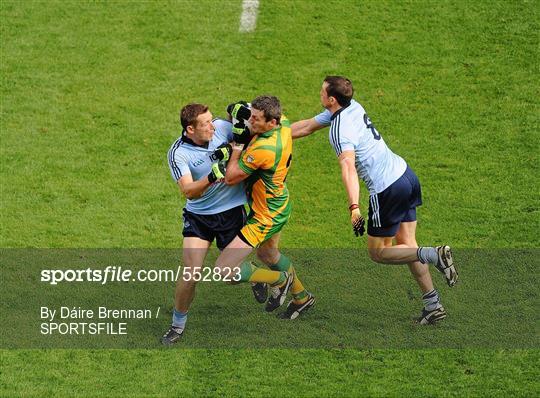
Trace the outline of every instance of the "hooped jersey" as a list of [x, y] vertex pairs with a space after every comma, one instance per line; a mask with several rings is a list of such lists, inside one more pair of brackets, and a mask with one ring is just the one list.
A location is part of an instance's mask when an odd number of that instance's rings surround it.
[[372, 123], [362, 106], [352, 99], [350, 105], [337, 111], [333, 115], [327, 110], [316, 116], [315, 120], [321, 125], [330, 126], [329, 137], [330, 142], [338, 156], [344, 151], [352, 149], [355, 153], [355, 163], [358, 175], [365, 183], [370, 194], [375, 194], [383, 191], [405, 173], [407, 165], [403, 158], [394, 153], [389, 149], [384, 140]]
[[241, 169], [250, 176], [246, 180], [246, 190], [251, 211], [254, 217], [264, 224], [274, 224], [284, 222], [288, 219], [290, 212], [289, 193], [286, 183], [286, 178], [292, 161], [292, 137], [290, 123], [286, 116], [281, 116], [281, 125], [272, 130], [254, 137], [240, 158], [238, 164]]

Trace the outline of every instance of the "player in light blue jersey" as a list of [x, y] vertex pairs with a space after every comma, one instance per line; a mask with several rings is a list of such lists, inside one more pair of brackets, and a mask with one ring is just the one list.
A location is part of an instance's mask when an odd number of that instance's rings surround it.
[[[175, 304], [172, 325], [162, 338], [162, 344], [169, 345], [177, 342], [182, 335], [187, 318], [187, 314], [195, 292], [196, 280], [193, 276], [200, 272], [205, 258], [212, 242], [216, 240], [217, 247], [222, 250], [233, 240], [245, 223], [246, 215], [244, 207], [246, 196], [243, 183], [232, 186], [226, 185], [223, 181], [225, 174], [224, 163], [217, 161], [216, 150], [226, 147], [229, 142], [233, 140], [232, 125], [230, 121], [213, 118], [207, 106], [202, 104], [188, 104], [181, 110], [180, 118], [183, 129], [182, 134], [173, 144], [168, 153], [168, 161], [172, 177], [187, 200], [183, 213], [183, 275], [177, 283], [175, 294]], [[254, 285], [254, 295], [265, 295], [257, 300], [266, 300], [266, 285]]]
[[367, 244], [370, 257], [376, 262], [388, 264], [408, 264], [411, 272], [423, 293], [424, 308], [420, 317], [417, 321], [421, 324], [432, 324], [446, 317], [446, 312], [440, 303], [439, 294], [434, 288], [428, 265], [432, 264], [444, 275], [449, 286], [454, 286], [458, 278], [450, 247], [445, 245], [434, 247], [418, 247], [416, 240], [416, 207], [422, 204], [419, 179], [402, 158], [390, 150], [361, 105], [352, 99], [354, 90], [350, 80], [341, 76], [326, 76], [320, 92], [320, 100], [326, 110], [313, 118], [299, 121], [291, 125], [293, 138], [300, 138], [330, 125], [329, 140], [338, 157], [341, 168], [343, 183], [347, 192], [353, 230], [357, 236], [363, 235], [365, 222], [359, 207], [359, 177], [364, 181], [370, 194], [368, 213], [368, 239]]

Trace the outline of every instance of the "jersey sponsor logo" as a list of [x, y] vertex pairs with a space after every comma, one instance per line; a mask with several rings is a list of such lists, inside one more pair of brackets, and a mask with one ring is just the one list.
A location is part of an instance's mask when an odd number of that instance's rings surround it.
[[192, 163], [193, 165], [193, 167], [197, 167], [201, 165], [205, 162], [203, 159], [200, 159]]

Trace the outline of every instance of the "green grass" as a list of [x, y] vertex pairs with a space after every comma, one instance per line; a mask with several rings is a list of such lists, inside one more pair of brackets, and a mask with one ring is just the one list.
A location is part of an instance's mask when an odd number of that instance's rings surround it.
[[[463, 283], [454, 290], [440, 289], [451, 315], [447, 323], [432, 331], [411, 330], [407, 319], [419, 309], [418, 295], [405, 269], [378, 267], [366, 259], [337, 268], [331, 261], [314, 267], [299, 258], [298, 265], [309, 286], [320, 298], [317, 309], [298, 324], [299, 330], [321, 333], [320, 349], [216, 349], [194, 349], [206, 341], [219, 341], [219, 321], [226, 328], [228, 319], [216, 317], [211, 297], [213, 285], [202, 285], [193, 309], [184, 350], [2, 350], [0, 394], [8, 396], [70, 396], [271, 395], [278, 384], [281, 394], [307, 395], [434, 396], [531, 396], [538, 392], [537, 278], [526, 279], [537, 270], [539, 211], [538, 68], [538, 2], [423, 2], [261, 1], [257, 30], [251, 34], [237, 33], [241, 1], [206, 1], [194, 2], [0, 2], [1, 173], [0, 246], [12, 248], [178, 248], [181, 244], [179, 213], [183, 205], [167, 169], [166, 152], [178, 133], [178, 109], [190, 100], [208, 103], [216, 115], [223, 115], [227, 102], [268, 92], [279, 96], [291, 121], [312, 116], [319, 111], [318, 90], [325, 74], [345, 74], [355, 82], [356, 95], [391, 148], [406, 159], [422, 181], [424, 204], [419, 211], [418, 242], [425, 245], [446, 242], [463, 249], [534, 249], [513, 251], [520, 261], [481, 261], [476, 251], [463, 256]], [[345, 196], [335, 158], [324, 131], [295, 143], [293, 164], [288, 181], [295, 209], [283, 236], [284, 248], [365, 248], [365, 240], [355, 239], [349, 229]], [[269, 320], [247, 311], [244, 328], [241, 317], [233, 319], [234, 331], [256, 330], [258, 322], [295, 341], [296, 337]], [[333, 326], [343, 331], [346, 349], [336, 350], [323, 338]], [[219, 295], [248, 305], [248, 294], [220, 287]], [[360, 322], [353, 309], [370, 311], [359, 330], [347, 329], [347, 321]], [[173, 287], [162, 286], [158, 304], [170, 308]], [[383, 325], [392, 344], [381, 346], [375, 325]], [[443, 332], [449, 332], [455, 345], [438, 346]], [[212, 315], [213, 330], [205, 337], [203, 320]], [[5, 294], [21, 306], [25, 301], [13, 291]], [[383, 291], [389, 305], [382, 305], [373, 293]], [[497, 308], [506, 333], [498, 335]], [[475, 314], [475, 299], [486, 304], [479, 315]], [[330, 285], [324, 278], [330, 274], [340, 283]], [[2, 261], [3, 282], [8, 275]], [[8, 313], [1, 311], [6, 326]]]
[[[68, 351], [64, 350], [46, 351], [27, 350], [2, 352], [2, 361], [9, 372], [4, 378], [0, 393], [13, 393], [5, 387], [16, 384], [28, 396], [58, 396], [59, 391], [68, 392], [68, 396], [94, 396], [98, 397], [175, 395], [190, 396], [265, 396], [290, 394], [294, 396], [399, 396], [430, 397], [437, 396], [454, 397], [483, 395], [492, 397], [531, 396], [539, 388], [537, 375], [538, 351], [468, 350], [251, 350], [215, 350], [198, 350]], [[525, 382], [530, 388], [524, 389]], [[27, 375], [23, 379], [18, 374]]]

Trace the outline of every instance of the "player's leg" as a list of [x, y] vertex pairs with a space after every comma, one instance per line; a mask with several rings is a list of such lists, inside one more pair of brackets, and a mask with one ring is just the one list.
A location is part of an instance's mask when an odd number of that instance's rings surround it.
[[211, 242], [195, 237], [186, 237], [183, 241], [183, 261], [184, 265], [183, 272], [183, 276], [177, 282], [175, 293], [175, 309], [178, 311], [187, 313], [195, 295], [195, 289], [197, 282], [194, 276], [196, 272], [201, 272], [204, 260], [211, 244]]
[[291, 286], [293, 281], [293, 275], [285, 272], [263, 269], [250, 262], [244, 260], [251, 252], [253, 248], [259, 246], [265, 239], [267, 233], [266, 228], [255, 219], [252, 218], [247, 220], [246, 224], [232, 241], [221, 253], [216, 262], [216, 267], [221, 270], [221, 275], [232, 275], [233, 279], [236, 283], [246, 282], [257, 283], [267, 283], [275, 291], [279, 291], [278, 300], [280, 305], [282, 305]]
[[183, 241], [183, 274], [176, 283], [175, 296], [175, 302], [171, 326], [161, 340], [164, 345], [171, 345], [177, 342], [181, 337], [185, 328], [189, 309], [194, 297], [197, 279], [193, 277], [195, 273], [201, 271], [205, 257], [212, 242], [196, 237], [185, 237]]
[[[257, 250], [257, 255], [259, 259], [267, 265], [270, 269], [278, 271], [285, 271], [294, 276], [293, 282], [290, 290], [292, 294], [293, 298], [289, 303], [286, 311], [280, 317], [287, 319], [294, 319], [313, 306], [315, 299], [305, 288], [299, 278], [289, 258], [279, 251], [279, 243], [282, 232], [278, 232], [265, 241]], [[276, 309], [278, 305], [274, 297], [276, 292], [272, 292], [271, 296], [268, 301], [266, 307], [266, 311], [270, 312]]]
[[[447, 316], [446, 312], [441, 303], [438, 292], [434, 288], [428, 264], [424, 264], [418, 261], [408, 263], [411, 272], [422, 292], [422, 299], [424, 305], [421, 316], [416, 320], [420, 324], [432, 324], [443, 319]], [[417, 247], [416, 236], [417, 221], [411, 221], [401, 223], [395, 238], [397, 245], [405, 245], [409, 247]]]
[[[449, 246], [425, 247], [414, 248], [404, 244], [391, 245], [392, 237], [386, 236], [374, 236], [368, 233], [368, 251], [371, 259], [376, 262], [386, 264], [407, 264], [418, 261], [425, 264], [433, 264], [440, 272], [444, 274], [449, 286], [454, 286], [457, 280], [457, 273], [453, 264], [453, 257]], [[370, 227], [368, 221], [368, 232]]]
[[[244, 206], [242, 205], [226, 211], [217, 215], [215, 224], [213, 228], [216, 232], [216, 245], [220, 251], [223, 251], [233, 240], [239, 233], [245, 224], [247, 216]], [[266, 302], [268, 295], [267, 283], [261, 283], [253, 282], [251, 285], [252, 291], [257, 302], [262, 303]]]
[[403, 176], [380, 193], [370, 195], [368, 214], [368, 236], [367, 243], [369, 256], [375, 262], [387, 264], [407, 264], [418, 260], [416, 248], [409, 247], [403, 244], [393, 245], [393, 239], [396, 235], [402, 222], [410, 207], [409, 198], [412, 188], [409, 180]]
[[412, 248], [404, 244], [392, 245], [392, 243], [394, 236], [376, 236], [368, 235], [368, 239], [367, 243], [369, 256], [374, 261], [378, 263], [389, 264], [407, 264], [418, 260], [417, 252], [417, 248]]
[[416, 207], [422, 204], [419, 179], [411, 169], [407, 168], [403, 175], [383, 192], [371, 195], [368, 216], [368, 245], [370, 257], [376, 262], [388, 264], [406, 264], [417, 261], [433, 264], [437, 269], [445, 275], [449, 286], [453, 286], [457, 280], [457, 273], [453, 264], [452, 254], [449, 246], [415, 248], [404, 244], [398, 244], [390, 248], [385, 240], [396, 235], [401, 223], [416, 221]]
[[216, 261], [216, 266], [220, 271], [221, 275], [239, 283], [244, 282], [256, 282], [267, 283], [272, 286], [283, 286], [286, 284], [290, 285], [292, 282], [292, 276], [290, 277], [291, 281], [288, 283], [289, 275], [285, 272], [274, 271], [257, 267], [251, 262], [244, 261], [254, 248], [251, 245], [237, 235], [223, 250]]
[[[418, 261], [410, 261], [408, 265], [411, 273], [421, 289], [422, 293], [426, 293], [433, 290], [433, 284], [429, 270], [429, 266]], [[406, 247], [417, 249], [418, 245], [417, 245], [415, 233], [416, 233], [417, 221], [413, 221], [411, 222], [402, 222], [395, 237], [396, 246], [408, 246]]]
[[[434, 247], [420, 247], [416, 250], [419, 261], [425, 264], [432, 264], [445, 276], [447, 283], [451, 288], [456, 284], [458, 277], [450, 247], [445, 245]], [[409, 182], [411, 187], [411, 193], [409, 197], [409, 201], [410, 207], [401, 221], [408, 222], [416, 221], [416, 208], [422, 204], [421, 186], [418, 178], [414, 172], [408, 167], [404, 175]]]

